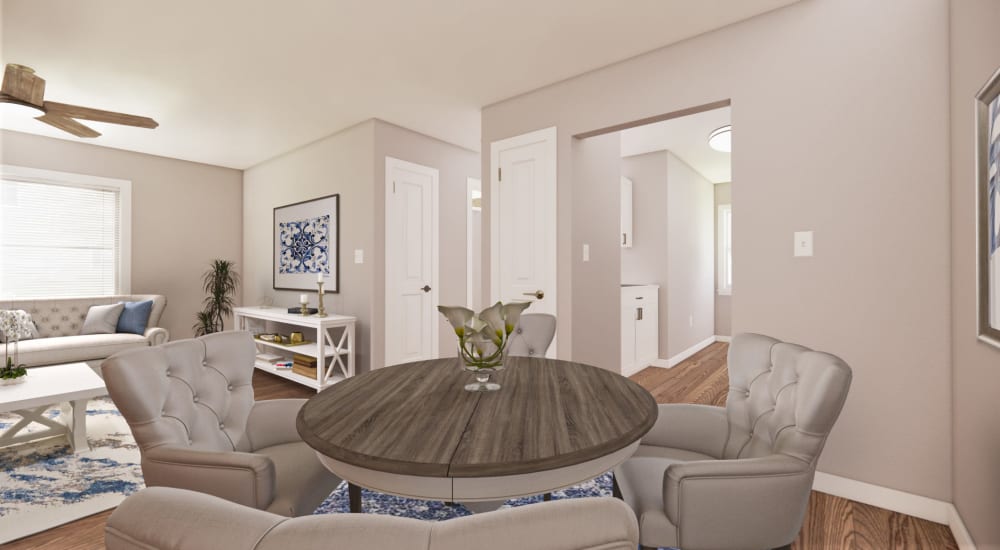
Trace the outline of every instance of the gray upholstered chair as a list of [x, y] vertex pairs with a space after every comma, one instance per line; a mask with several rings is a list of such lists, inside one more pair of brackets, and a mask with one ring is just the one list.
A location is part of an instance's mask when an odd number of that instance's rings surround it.
[[167, 488], [149, 488], [128, 497], [107, 520], [105, 542], [108, 550], [318, 550], [322, 549], [465, 550], [634, 550], [639, 540], [635, 515], [620, 501], [609, 498], [581, 498], [534, 504], [437, 522], [375, 514], [321, 514], [308, 517], [287, 518], [237, 505], [207, 495]]
[[519, 322], [508, 342], [507, 356], [521, 356], [544, 357], [554, 337], [556, 328], [556, 317], [549, 314], [523, 314], [520, 318]]
[[252, 380], [256, 349], [249, 332], [222, 332], [195, 339], [181, 340], [155, 347], [126, 351], [113, 356], [101, 365], [108, 392], [129, 425], [140, 448], [142, 470], [147, 486], [167, 486], [203, 492], [251, 507], [286, 516], [310, 515], [341, 481], [322, 466], [312, 449], [302, 442], [296, 429], [296, 416], [305, 399], [255, 401]]
[[690, 404], [660, 404], [658, 421], [644, 438], [634, 456], [614, 470], [620, 494], [638, 515], [642, 547], [679, 547], [684, 550], [776, 548], [791, 544], [802, 526], [818, 457], [846, 399], [852, 378], [851, 369], [838, 357], [760, 335], [743, 333], [733, 338], [728, 357], [730, 387], [725, 408]]

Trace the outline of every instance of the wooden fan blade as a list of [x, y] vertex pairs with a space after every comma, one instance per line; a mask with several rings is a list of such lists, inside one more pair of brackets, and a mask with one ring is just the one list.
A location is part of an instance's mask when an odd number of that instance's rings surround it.
[[0, 92], [19, 100], [42, 108], [43, 103], [45, 80], [35, 75], [34, 70], [26, 66], [15, 64], [7, 64], [5, 69]]
[[82, 138], [96, 138], [102, 134], [88, 127], [69, 117], [48, 113], [35, 119]]
[[44, 108], [47, 114], [51, 114], [79, 119], [125, 125], [152, 129], [158, 127], [158, 123], [151, 118], [116, 112], [108, 111], [49, 101], [44, 101]]

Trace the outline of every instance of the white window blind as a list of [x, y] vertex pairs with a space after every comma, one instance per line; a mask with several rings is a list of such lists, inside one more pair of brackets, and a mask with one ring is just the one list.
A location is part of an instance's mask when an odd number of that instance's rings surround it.
[[124, 260], [123, 217], [123, 188], [120, 184], [94, 185], [95, 178], [48, 172], [46, 178], [18, 177], [5, 168], [0, 184], [0, 298], [17, 298], [110, 295], [127, 292], [127, 265]]
[[718, 205], [718, 293], [724, 295], [731, 294], [732, 286], [732, 213], [731, 204]]

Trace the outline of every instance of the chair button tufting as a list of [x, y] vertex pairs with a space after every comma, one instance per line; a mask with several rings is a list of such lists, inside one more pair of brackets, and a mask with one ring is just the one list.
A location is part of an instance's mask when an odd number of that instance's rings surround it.
[[219, 424], [219, 429], [224, 429], [225, 427], [226, 426], [222, 423]]
[[170, 369], [166, 369], [165, 371], [165, 375], [168, 376], [170, 375]]
[[534, 355], [535, 353], [536, 352], [532, 349], [529, 349], [528, 351], [528, 355]]
[[228, 391], [232, 391], [234, 386], [230, 385], [227, 387]]
[[199, 402], [199, 398], [196, 396], [193, 397], [193, 402], [197, 403]]
[[520, 328], [519, 327], [516, 331], [517, 334], [520, 334], [524, 331]]
[[191, 439], [189, 439], [188, 442], [189, 445], [193, 445], [193, 440]]

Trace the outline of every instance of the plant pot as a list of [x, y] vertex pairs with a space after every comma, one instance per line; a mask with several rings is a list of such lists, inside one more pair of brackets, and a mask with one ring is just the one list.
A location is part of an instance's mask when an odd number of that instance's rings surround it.
[[20, 384], [26, 382], [27, 375], [16, 378], [10, 379], [0, 379], [0, 386], [8, 386]]

